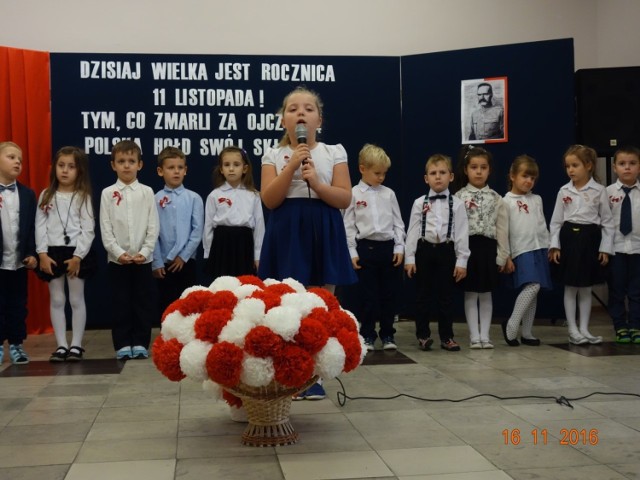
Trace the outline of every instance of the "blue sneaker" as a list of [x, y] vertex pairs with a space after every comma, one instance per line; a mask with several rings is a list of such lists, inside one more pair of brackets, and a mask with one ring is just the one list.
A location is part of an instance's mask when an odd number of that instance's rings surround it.
[[119, 360], [127, 360], [133, 357], [132, 347], [126, 346], [128, 347], [123, 347], [116, 351], [116, 358]]
[[326, 398], [326, 393], [322, 385], [318, 383], [315, 383], [304, 392], [304, 398], [307, 400], [321, 400]]
[[29, 358], [27, 354], [24, 350], [22, 344], [15, 345], [9, 345], [9, 355], [12, 363], [18, 365], [23, 365], [29, 363]]
[[141, 346], [135, 346], [133, 347], [132, 348], [132, 357], [135, 359], [147, 359], [149, 356], [148, 350], [145, 347]]
[[4, 353], [4, 346], [2, 345], [0, 345], [0, 365], [3, 361]]

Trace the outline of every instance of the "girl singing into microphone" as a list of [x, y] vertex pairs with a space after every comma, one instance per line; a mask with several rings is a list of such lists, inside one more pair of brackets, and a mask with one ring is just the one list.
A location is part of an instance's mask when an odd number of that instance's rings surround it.
[[[322, 102], [317, 94], [303, 87], [297, 87], [285, 97], [281, 108], [282, 122], [285, 133], [278, 147], [267, 151], [262, 160], [261, 187], [261, 197], [266, 207], [272, 210], [267, 224], [258, 273], [261, 278], [281, 279], [292, 277], [306, 286], [321, 286], [333, 293], [335, 285], [351, 284], [357, 281], [347, 247], [345, 230], [340, 211], [350, 205], [352, 190], [345, 148], [341, 145], [328, 145], [317, 140], [316, 133], [322, 123]], [[320, 385], [315, 385], [302, 394], [303, 398], [312, 399], [324, 398], [324, 391]], [[299, 123], [307, 127], [306, 143], [298, 142], [303, 137]]]

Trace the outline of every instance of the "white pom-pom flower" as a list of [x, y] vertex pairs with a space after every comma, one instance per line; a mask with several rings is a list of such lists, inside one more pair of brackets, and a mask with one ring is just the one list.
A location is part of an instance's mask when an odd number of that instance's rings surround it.
[[223, 327], [218, 337], [218, 342], [230, 342], [238, 346], [243, 347], [244, 345], [245, 338], [248, 333], [255, 325], [253, 322], [246, 318], [238, 317], [234, 317]]
[[226, 276], [221, 276], [214, 280], [210, 285], [209, 290], [215, 292], [223, 290], [228, 290], [232, 291], [239, 287], [242, 283], [236, 277]]
[[316, 365], [315, 368], [315, 373], [319, 375], [324, 379], [331, 379], [336, 377], [343, 371], [346, 355], [344, 349], [338, 340], [334, 337], [330, 337], [325, 345], [315, 356]]
[[320, 308], [327, 310], [326, 304], [321, 297], [312, 293], [305, 292], [303, 293], [292, 293], [286, 294], [281, 297], [281, 306], [286, 307], [292, 307], [297, 309], [303, 317], [308, 315], [314, 308]]
[[247, 285], [242, 285], [234, 290], [233, 292], [236, 296], [239, 299], [243, 299], [249, 296], [254, 292], [257, 290], [262, 290], [258, 286], [251, 284], [245, 284]]
[[167, 316], [162, 324], [162, 335], [165, 340], [169, 340], [175, 338], [182, 344], [185, 345], [194, 340], [195, 336], [194, 325], [196, 320], [200, 315], [200, 313], [195, 313], [184, 317], [178, 310], [168, 315]]
[[241, 381], [246, 384], [253, 387], [263, 387], [269, 384], [273, 380], [275, 372], [272, 358], [261, 358], [245, 355], [242, 364], [242, 372], [240, 378]]
[[296, 292], [300, 293], [301, 292], [306, 292], [306, 290], [303, 284], [298, 281], [290, 277], [285, 279], [280, 283], [283, 283], [293, 288]]
[[278, 306], [280, 307], [275, 307], [268, 311], [264, 319], [264, 326], [268, 327], [275, 333], [279, 335], [286, 341], [293, 341], [293, 339], [299, 330], [302, 316], [300, 312], [295, 307]]
[[189, 287], [183, 291], [179, 298], [182, 299], [186, 298], [190, 293], [198, 291], [210, 291], [207, 287], [199, 285]]
[[185, 345], [180, 353], [180, 368], [187, 377], [197, 382], [201, 382], [208, 379], [208, 375], [206, 367], [206, 358], [212, 346], [211, 343], [196, 339]]
[[269, 279], [265, 279], [263, 282], [265, 286], [270, 286], [282, 283], [277, 280], [272, 278], [267, 278]]
[[261, 299], [253, 298], [245, 298], [237, 303], [233, 311], [233, 318], [243, 319], [256, 325], [261, 318], [265, 315], [266, 305]]

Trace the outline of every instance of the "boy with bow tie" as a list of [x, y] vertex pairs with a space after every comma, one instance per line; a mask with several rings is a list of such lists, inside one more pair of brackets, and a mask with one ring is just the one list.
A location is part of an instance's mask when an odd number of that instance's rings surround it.
[[36, 199], [34, 191], [16, 181], [22, 170], [22, 151], [14, 142], [0, 142], [0, 364], [4, 355], [3, 342], [8, 339], [10, 360], [14, 364], [29, 364], [29, 358], [22, 345], [27, 335], [26, 327], [28, 282], [26, 269], [34, 269], [37, 265], [35, 241], [35, 225]]
[[451, 159], [441, 153], [430, 156], [426, 164], [425, 182], [430, 186], [429, 194], [417, 198], [412, 206], [406, 244], [405, 271], [410, 279], [415, 273], [417, 294], [416, 303], [416, 334], [420, 349], [428, 351], [433, 343], [429, 326], [429, 318], [433, 311], [438, 320], [438, 331], [441, 342], [441, 348], [448, 351], [459, 351], [460, 347], [453, 339], [453, 289], [455, 284], [465, 278], [467, 262], [470, 254], [468, 243], [468, 221], [464, 202], [450, 193], [448, 187], [454, 177]]

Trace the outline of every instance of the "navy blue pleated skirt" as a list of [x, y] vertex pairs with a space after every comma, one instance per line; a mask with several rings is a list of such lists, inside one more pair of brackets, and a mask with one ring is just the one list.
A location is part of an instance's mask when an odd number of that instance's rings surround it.
[[523, 253], [514, 258], [515, 271], [507, 277], [507, 284], [512, 288], [519, 288], [529, 283], [538, 283], [545, 290], [550, 290], [553, 286], [550, 272], [548, 256], [548, 248]]
[[352, 265], [347, 246], [343, 220], [339, 210], [318, 199], [300, 198], [291, 198], [286, 200], [270, 213], [263, 242], [258, 272], [258, 276], [263, 279], [270, 278], [280, 280], [290, 277], [307, 286], [321, 286], [326, 284], [339, 285], [353, 284], [358, 280]]

